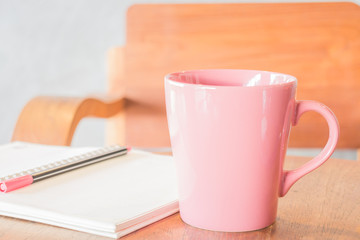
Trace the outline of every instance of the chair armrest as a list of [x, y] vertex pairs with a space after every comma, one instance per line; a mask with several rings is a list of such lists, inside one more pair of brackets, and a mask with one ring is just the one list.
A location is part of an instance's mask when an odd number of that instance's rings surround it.
[[14, 132], [13, 131], [12, 141], [22, 141], [53, 145], [70, 145], [76, 128], [81, 119], [87, 117], [107, 118], [113, 116], [124, 108], [125, 97], [98, 96], [94, 97], [87, 97], [83, 98], [79, 97], [64, 97], [38, 96], [29, 101], [23, 109], [17, 121]]

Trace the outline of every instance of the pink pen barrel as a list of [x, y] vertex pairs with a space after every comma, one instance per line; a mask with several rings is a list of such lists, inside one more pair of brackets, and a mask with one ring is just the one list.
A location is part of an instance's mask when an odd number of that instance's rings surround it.
[[10, 192], [17, 189], [27, 186], [33, 183], [33, 177], [30, 175], [27, 175], [23, 176], [5, 181], [1, 182], [0, 185], [0, 192], [4, 192], [5, 193]]

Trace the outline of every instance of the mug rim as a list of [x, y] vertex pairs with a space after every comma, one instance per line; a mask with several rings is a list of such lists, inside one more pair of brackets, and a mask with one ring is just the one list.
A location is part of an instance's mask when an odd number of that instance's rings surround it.
[[[185, 86], [201, 87], [218, 88], [262, 88], [292, 86], [297, 86], [297, 78], [294, 76], [289, 74], [270, 71], [261, 70], [245, 69], [196, 69], [192, 70], [187, 70], [175, 72], [170, 73], [165, 75], [165, 82], [167, 81], [172, 84], [175, 85], [182, 87]], [[230, 72], [228, 71], [241, 72], [250, 72], [263, 73], [280, 75], [285, 76], [290, 79], [287, 81], [282, 83], [278, 83], [259, 85], [250, 86], [248, 85], [217, 85], [213, 84], [193, 83], [189, 83], [181, 81], [178, 81], [171, 79], [171, 75], [172, 76], [178, 75], [184, 73], [209, 72], [211, 71], [224, 71]]]

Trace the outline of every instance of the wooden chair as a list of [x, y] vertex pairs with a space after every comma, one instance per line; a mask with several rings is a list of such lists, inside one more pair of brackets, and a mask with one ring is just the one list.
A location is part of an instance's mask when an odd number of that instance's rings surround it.
[[[302, 100], [310, 99], [319, 101], [330, 107], [335, 113], [340, 123], [341, 132], [338, 148], [360, 148], [360, 7], [353, 3], [337, 3], [301, 3], [213, 4], [148, 4], [131, 6], [127, 14], [127, 35], [125, 47], [116, 48], [109, 50], [109, 92], [105, 97], [86, 98], [36, 97], [27, 104], [19, 117], [12, 139], [40, 143], [60, 145], [70, 145], [73, 134], [78, 123], [82, 118], [88, 116], [109, 118], [107, 134], [108, 143], [115, 143], [146, 147], [163, 147], [170, 146], [165, 112], [163, 78], [166, 73], [183, 70], [215, 68], [256, 69], [287, 73], [298, 77], [298, 90], [297, 99]], [[289, 145], [293, 147], [324, 147], [328, 136], [328, 129], [325, 121], [315, 113], [309, 113], [303, 117], [297, 127], [293, 128]]]

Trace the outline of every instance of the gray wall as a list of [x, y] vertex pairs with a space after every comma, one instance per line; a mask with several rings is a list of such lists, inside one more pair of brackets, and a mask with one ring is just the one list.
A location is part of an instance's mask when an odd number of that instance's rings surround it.
[[[63, 1], [49, 0], [18, 0], [12, 1], [0, 0], [0, 111], [1, 115], [0, 122], [0, 144], [9, 142], [17, 117], [25, 103], [35, 96], [44, 95], [85, 96], [90, 93], [106, 92], [106, 52], [109, 47], [124, 43], [124, 24], [125, 12], [129, 2], [116, 1], [84, 0]], [[104, 139], [104, 120], [90, 119], [81, 122], [79, 128], [75, 134], [74, 145], [103, 145]]]
[[[1, 115], [0, 122], [0, 144], [9, 143], [17, 117], [25, 103], [35, 96], [44, 95], [85, 96], [90, 93], [106, 92], [106, 52], [110, 47], [123, 44], [125, 37], [125, 16], [126, 10], [131, 4], [136, 3], [166, 2], [175, 3], [175, 1], [85, 0], [0, 0], [0, 111]], [[80, 123], [73, 142], [73, 146], [98, 145], [104, 145], [104, 131], [105, 121], [97, 119], [86, 119]], [[176, 1], [181, 3], [188, 2], [222, 2], [220, 1], [198, 1]]]

